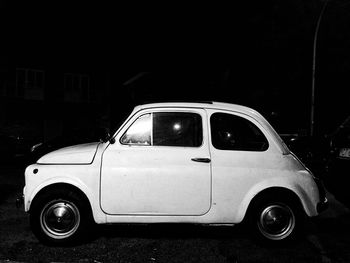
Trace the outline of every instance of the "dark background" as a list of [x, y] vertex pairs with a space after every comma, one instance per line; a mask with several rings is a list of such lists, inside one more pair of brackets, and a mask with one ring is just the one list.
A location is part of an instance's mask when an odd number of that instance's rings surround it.
[[[155, 101], [193, 101], [212, 100], [242, 104], [257, 109], [270, 121], [279, 133], [291, 133], [308, 134], [310, 130], [312, 63], [313, 42], [317, 20], [325, 1], [316, 0], [250, 1], [218, 6], [201, 3], [193, 6], [177, 3], [165, 4], [135, 3], [131, 5], [78, 2], [6, 1], [0, 3], [1, 30], [0, 65], [0, 132], [39, 141], [47, 140], [74, 128], [89, 131], [102, 126], [113, 130], [119, 122], [136, 104]], [[315, 103], [315, 134], [323, 135], [332, 132], [349, 114], [349, 97], [347, 93], [349, 82], [350, 1], [330, 0], [326, 8], [320, 24], [317, 48]]]
[[[211, 3], [185, 4], [175, 2], [166, 4], [133, 2], [129, 6], [119, 1], [114, 5], [104, 2], [0, 0], [0, 163], [11, 147], [3, 147], [2, 135], [9, 136], [30, 146], [77, 129], [90, 133], [99, 127], [115, 128], [119, 122], [136, 104], [153, 101], [187, 101], [214, 100], [242, 104], [258, 109], [273, 125], [279, 133], [307, 135], [310, 131], [310, 123], [313, 45], [316, 23], [325, 0], [232, 1], [227, 5], [215, 6]], [[73, 260], [118, 261], [118, 259], [172, 261], [235, 261], [257, 262], [263, 260], [297, 262], [328, 261], [349, 262], [349, 211], [327, 193], [331, 206], [326, 212], [306, 227], [306, 238], [294, 246], [271, 249], [258, 246], [239, 230], [189, 227], [119, 228], [101, 230], [101, 238], [83, 246], [68, 248], [50, 248], [39, 244], [30, 231], [27, 216], [13, 205], [24, 184], [23, 170], [21, 166], [14, 165], [9, 167], [2, 166], [0, 200], [3, 212], [2, 221], [0, 254], [4, 259], [23, 260]], [[349, 114], [349, 97], [347, 93], [349, 82], [350, 0], [329, 0], [323, 16], [318, 36], [315, 99], [315, 136], [331, 133]]]

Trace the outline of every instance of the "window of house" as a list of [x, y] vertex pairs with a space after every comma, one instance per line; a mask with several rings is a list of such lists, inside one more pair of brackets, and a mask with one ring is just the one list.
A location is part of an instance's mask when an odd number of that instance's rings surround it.
[[23, 68], [17, 68], [16, 71], [16, 92], [15, 96], [22, 97], [28, 99], [40, 100], [44, 98], [44, 71], [42, 70]]
[[252, 151], [265, 151], [268, 147], [268, 141], [264, 135], [257, 126], [250, 121], [244, 118], [235, 115], [223, 113], [215, 113], [210, 117], [212, 143], [215, 148], [221, 150], [229, 150]]
[[64, 76], [64, 97], [65, 101], [76, 102], [85, 101], [89, 101], [90, 97], [90, 80], [89, 76], [85, 74], [81, 74], [65, 73]]

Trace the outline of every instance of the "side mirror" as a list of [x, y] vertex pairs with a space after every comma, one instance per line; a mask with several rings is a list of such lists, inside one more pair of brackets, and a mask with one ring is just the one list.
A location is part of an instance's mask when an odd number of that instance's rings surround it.
[[110, 143], [113, 144], [116, 142], [115, 138], [114, 137], [110, 137], [109, 140]]

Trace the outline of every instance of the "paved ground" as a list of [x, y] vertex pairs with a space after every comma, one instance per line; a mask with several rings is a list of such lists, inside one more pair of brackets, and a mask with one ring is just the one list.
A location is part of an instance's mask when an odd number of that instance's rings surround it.
[[24, 181], [22, 168], [0, 167], [0, 262], [124, 262], [285, 262], [350, 262], [350, 211], [329, 194], [330, 208], [319, 217], [308, 221], [304, 239], [300, 239], [297, 243], [283, 247], [273, 248], [265, 247], [252, 241], [246, 231], [241, 227], [210, 227], [187, 225], [120, 226], [98, 227], [99, 235], [86, 243], [75, 247], [47, 247], [39, 243], [33, 235], [29, 227], [28, 216], [21, 210], [16, 209], [14, 204], [17, 194], [21, 193]]

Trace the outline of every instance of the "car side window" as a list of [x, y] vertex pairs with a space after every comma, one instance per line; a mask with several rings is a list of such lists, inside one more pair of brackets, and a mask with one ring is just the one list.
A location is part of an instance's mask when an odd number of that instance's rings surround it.
[[267, 150], [268, 146], [268, 141], [264, 135], [257, 126], [250, 121], [246, 119], [232, 114], [220, 113], [213, 113], [210, 119], [212, 143], [215, 148], [221, 150], [229, 150], [252, 151], [263, 151]]
[[202, 143], [203, 136], [202, 135], [202, 121], [200, 115], [195, 113], [175, 112], [157, 112], [153, 114], [153, 145], [166, 146], [174, 146], [195, 147], [199, 147]]
[[203, 138], [202, 125], [202, 119], [200, 115], [195, 113], [177, 112], [156, 112], [154, 113], [146, 114], [139, 117], [129, 128], [120, 139], [121, 144], [136, 145], [172, 146], [191, 147], [197, 147], [201, 146]]
[[121, 138], [120, 142], [123, 144], [140, 145], [151, 145], [151, 141], [152, 121], [152, 115], [150, 114], [146, 114], [141, 116], [129, 127], [129, 128], [124, 134]]

